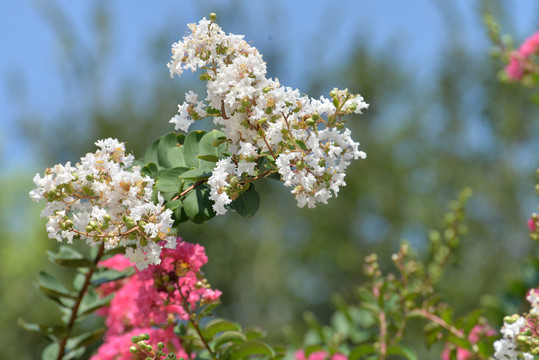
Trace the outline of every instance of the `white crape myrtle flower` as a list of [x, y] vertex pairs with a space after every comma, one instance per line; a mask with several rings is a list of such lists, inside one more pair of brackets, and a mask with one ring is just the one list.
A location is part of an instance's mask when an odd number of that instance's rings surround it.
[[[337, 196], [340, 187], [344, 185], [345, 171], [352, 159], [364, 159], [367, 155], [358, 149], [360, 144], [353, 141], [341, 118], [352, 113], [360, 114], [368, 105], [361, 96], [351, 94], [346, 90], [334, 90], [330, 93], [331, 99], [326, 98], [312, 99], [295, 89], [281, 85], [277, 79], [266, 79], [266, 64], [257, 49], [246, 42], [241, 35], [226, 34], [214, 21], [216, 17], [213, 13], [210, 20], [204, 18], [197, 24], [189, 24], [191, 34], [172, 46], [172, 58], [168, 65], [171, 75], [181, 76], [185, 69], [206, 71], [199, 77], [207, 84], [205, 102], [199, 101], [199, 96], [192, 92], [187, 93], [183, 104], [179, 105], [179, 114], [170, 119], [176, 130], [187, 131], [193, 122], [207, 116], [212, 116], [215, 124], [220, 125], [228, 140], [229, 159], [218, 163], [208, 182], [211, 188], [211, 199], [215, 202], [214, 209], [218, 214], [226, 213], [226, 207], [253, 179], [278, 172], [287, 187], [291, 187], [299, 206], [315, 207], [318, 202], [326, 203], [331, 196]], [[274, 168], [260, 170], [257, 160], [264, 156]]]
[[37, 188], [30, 192], [30, 196], [35, 202], [43, 200], [48, 202], [40, 215], [48, 219], [46, 226], [49, 238], [62, 242], [65, 238], [70, 244], [76, 236], [93, 246], [103, 244], [106, 249], [122, 246], [135, 246], [126, 248], [126, 255], [140, 270], [151, 264], [159, 264], [159, 257], [161, 246], [175, 248], [176, 237], [170, 232], [173, 224], [172, 211], [163, 209], [163, 198], [158, 196], [158, 204], [152, 203], [152, 197], [154, 181], [150, 177], [141, 175], [139, 167], [132, 166], [134, 157], [125, 153], [125, 145], [114, 138], [97, 141], [98, 150], [85, 156], [73, 167], [69, 162], [46, 170], [43, 178], [37, 173], [33, 180]]

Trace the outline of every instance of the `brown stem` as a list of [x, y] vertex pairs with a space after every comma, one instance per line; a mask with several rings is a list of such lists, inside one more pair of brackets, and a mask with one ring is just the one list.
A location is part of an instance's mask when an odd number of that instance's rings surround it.
[[464, 339], [465, 339], [465, 336], [462, 331], [446, 323], [444, 320], [437, 316], [429, 312], [424, 309], [416, 309], [412, 311], [416, 313], [417, 313], [427, 319], [439, 325], [451, 333], [459, 338]]
[[94, 266], [89, 268], [88, 272], [85, 276], [85, 280], [83, 286], [79, 291], [78, 296], [71, 310], [71, 316], [67, 328], [67, 333], [62, 339], [59, 345], [59, 350], [57, 360], [61, 360], [63, 358], [67, 341], [71, 335], [72, 331], [74, 327], [77, 316], [78, 310], [84, 296], [90, 284], [90, 281], [99, 261], [104, 253], [104, 243], [102, 243], [99, 248], [98, 254], [96, 256], [93, 262]]

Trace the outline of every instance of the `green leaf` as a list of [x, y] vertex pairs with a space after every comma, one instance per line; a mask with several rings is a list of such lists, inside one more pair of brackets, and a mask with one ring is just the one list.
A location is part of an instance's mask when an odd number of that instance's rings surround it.
[[157, 138], [159, 139], [154, 140], [152, 144], [146, 149], [144, 156], [144, 161], [148, 163], [153, 163], [158, 164], [158, 160], [157, 151], [159, 143], [161, 138]]
[[67, 328], [64, 326], [41, 324], [43, 323], [26, 323], [23, 319], [19, 318], [17, 322], [20, 327], [26, 330], [46, 336], [53, 339], [61, 338], [67, 334]]
[[203, 334], [206, 339], [211, 340], [217, 334], [224, 331], [241, 331], [241, 327], [237, 324], [227, 320], [218, 318], [212, 320], [207, 323], [203, 331]]
[[78, 319], [79, 319], [93, 313], [97, 310], [109, 304], [114, 295], [115, 294], [111, 294], [104, 298], [100, 298], [95, 291], [89, 291], [83, 298], [79, 307], [77, 315]]
[[257, 327], [253, 327], [255, 328], [251, 328], [244, 330], [244, 334], [247, 338], [249, 340], [254, 340], [266, 337], [267, 334], [265, 330], [261, 328]]
[[196, 168], [184, 172], [180, 177], [183, 179], [195, 180], [197, 180], [195, 181], [208, 179], [211, 175], [212, 171], [206, 168]]
[[268, 345], [262, 342], [253, 340], [235, 345], [232, 349], [231, 354], [230, 360], [244, 359], [252, 355], [266, 355], [272, 358], [275, 356], [275, 351]]
[[185, 211], [186, 215], [196, 223], [201, 223], [215, 216], [215, 212], [212, 206], [213, 202], [209, 199], [210, 193], [209, 187], [205, 186], [198, 186], [189, 192], [183, 200], [183, 208]]
[[76, 359], [80, 359], [84, 353], [86, 349], [85, 347], [81, 347], [74, 350], [67, 352], [67, 349], [65, 354], [62, 358], [62, 360], [69, 360]]
[[61, 246], [58, 253], [54, 253], [50, 251], [47, 251], [48, 256], [50, 261], [56, 264], [64, 267], [73, 268], [78, 268], [83, 267], [87, 268], [94, 267], [94, 265], [92, 261], [83, 257], [82, 255], [70, 247], [65, 246]]
[[149, 162], [149, 163], [142, 167], [141, 170], [141, 174], [144, 176], [148, 176], [154, 179], [156, 178], [159, 170], [158, 171], [158, 166], [154, 163], [153, 162]]
[[182, 200], [178, 199], [177, 200], [169, 201], [165, 204], [165, 208], [173, 211], [182, 205]]
[[199, 167], [201, 161], [197, 157], [199, 154], [199, 143], [202, 138], [207, 132], [201, 131], [191, 131], [187, 136], [184, 143], [183, 149], [184, 159], [188, 167], [193, 168]]
[[247, 339], [243, 333], [236, 331], [223, 331], [215, 340], [215, 341], [214, 345], [215, 349], [218, 349], [225, 344], [230, 343], [241, 343], [247, 341]]
[[372, 354], [376, 354], [376, 350], [373, 344], [363, 344], [354, 348], [350, 353], [348, 357], [348, 360], [357, 360], [361, 358], [362, 356]]
[[116, 281], [124, 278], [129, 277], [135, 273], [135, 269], [133, 267], [129, 267], [121, 271], [113, 269], [101, 269], [93, 274], [90, 283], [94, 286], [98, 286], [112, 281]]
[[186, 162], [185, 159], [184, 154], [183, 147], [175, 147], [168, 150], [167, 157], [172, 167], [184, 167], [188, 168], [189, 167]]
[[177, 167], [169, 169], [159, 176], [156, 182], [156, 190], [163, 192], [177, 192], [180, 188], [181, 182], [180, 175], [187, 171], [188, 169], [184, 167]]
[[72, 350], [87, 346], [95, 343], [101, 339], [106, 329], [107, 328], [99, 328], [95, 330], [86, 332], [68, 340], [67, 343], [67, 348]]
[[219, 159], [220, 158], [214, 155], [200, 155], [196, 157], [198, 158], [205, 161], [210, 162], [214, 162], [214, 163], [218, 161]]
[[41, 359], [44, 360], [56, 360], [58, 357], [59, 351], [60, 351], [58, 343], [51, 343], [43, 350]]
[[[202, 156], [207, 155], [211, 155], [218, 159], [226, 157], [225, 153], [227, 150], [227, 142], [221, 142], [218, 146], [214, 146], [214, 143], [227, 138], [224, 132], [216, 130], [212, 130], [204, 135], [200, 141], [199, 146], [199, 154]], [[206, 161], [211, 161], [210, 159]], [[217, 160], [213, 161], [216, 162]]]
[[43, 271], [39, 273], [37, 283], [39, 289], [46, 295], [53, 298], [62, 297], [66, 297], [70, 298], [75, 299], [77, 298], [76, 294], [72, 293], [67, 289], [55, 278], [51, 275]]
[[410, 349], [402, 345], [397, 345], [399, 346], [389, 346], [387, 350], [387, 354], [390, 355], [400, 355], [404, 357], [409, 360], [416, 360], [418, 359], [415, 353]]
[[175, 132], [171, 132], [161, 137], [161, 138], [158, 144], [157, 151], [157, 156], [159, 164], [164, 167], [169, 168], [173, 166], [169, 160], [168, 155], [170, 149], [177, 147], [177, 137]]
[[303, 150], [307, 150], [308, 149], [304, 142], [300, 140], [296, 139], [295, 142], [298, 146], [299, 148]]
[[260, 204], [260, 196], [256, 191], [253, 183], [251, 183], [249, 189], [238, 196], [238, 198], [231, 203], [231, 207], [239, 214], [244, 217], [251, 217], [256, 213], [259, 208]]

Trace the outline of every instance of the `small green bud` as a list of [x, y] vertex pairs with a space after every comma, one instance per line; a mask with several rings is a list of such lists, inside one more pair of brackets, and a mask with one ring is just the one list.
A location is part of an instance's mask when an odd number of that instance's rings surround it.
[[354, 103], [350, 105], [349, 104], [348, 108], [350, 112], [353, 112], [357, 110], [357, 104]]
[[338, 130], [342, 130], [344, 128], [344, 124], [342, 123], [338, 123], [337, 122], [336, 127]]
[[230, 179], [230, 183], [229, 181], [231, 187], [236, 187], [239, 183], [239, 181], [237, 177], [235, 176]]
[[147, 345], [145, 349], [149, 352], [153, 350], [153, 349], [152, 345]]
[[170, 275], [168, 274], [164, 274], [162, 277], [163, 281], [165, 282], [169, 282], [170, 280]]
[[87, 233], [89, 233], [93, 231], [94, 229], [92, 226], [88, 225], [87, 225], [85, 229]]
[[124, 221], [126, 226], [130, 229], [136, 226], [136, 224], [133, 218], [131, 217], [125, 217]]
[[217, 17], [216, 13], [213, 13], [213, 12], [209, 14], [209, 19], [213, 22], [215, 22], [217, 18]]
[[301, 170], [305, 168], [305, 163], [302, 161], [298, 161], [296, 164], [296, 168], [299, 170]]
[[136, 346], [131, 346], [129, 349], [130, 352], [134, 354], [135, 354], [139, 351], [138, 350]]
[[94, 179], [93, 175], [87, 175], [86, 178], [87, 181], [92, 181]]
[[166, 287], [167, 292], [171, 293], [172, 292], [175, 290], [175, 286], [172, 284], [168, 284]]
[[263, 93], [266, 94], [270, 91], [271, 91], [271, 87], [269, 86], [267, 86], [263, 88]]
[[143, 340], [139, 340], [139, 342], [137, 342], [137, 346], [143, 349], [146, 347], [146, 342], [142, 339], [144, 339], [142, 335], [145, 335], [143, 334], [142, 334], [138, 337]]
[[106, 223], [107, 222], [111, 221], [111, 216], [109, 214], [105, 214], [103, 217], [103, 219]]
[[331, 98], [335, 98], [337, 94], [335, 90], [331, 90], [329, 94]]
[[313, 113], [312, 115], [312, 119], [315, 121], [317, 121], [321, 119], [320, 115], [317, 113]]
[[314, 119], [312, 117], [308, 117], [305, 121], [306, 125], [309, 126], [313, 126], [315, 123]]
[[67, 220], [66, 219], [65, 224], [67, 228], [71, 228], [74, 224], [72, 220]]
[[95, 221], [93, 220], [89, 222], [89, 226], [90, 226], [95, 230], [97, 229], [98, 225], [99, 224]]
[[204, 73], [200, 75], [199, 78], [201, 81], [205, 81], [208, 80], [207, 73]]
[[177, 358], [176, 354], [172, 352], [168, 354], [167, 353], [166, 359], [169, 360], [176, 360]]
[[251, 103], [248, 99], [244, 99], [242, 102], [242, 106], [246, 108], [250, 106], [251, 104]]
[[163, 349], [165, 345], [164, 344], [163, 342], [159, 342], [157, 345], [158, 349], [161, 350]]

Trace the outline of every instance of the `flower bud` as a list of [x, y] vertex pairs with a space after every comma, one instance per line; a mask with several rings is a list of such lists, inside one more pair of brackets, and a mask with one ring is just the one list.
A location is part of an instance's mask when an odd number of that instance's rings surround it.
[[209, 19], [213, 22], [215, 22], [217, 18], [217, 17], [216, 13], [213, 12], [209, 14]]
[[271, 87], [269, 86], [267, 86], [263, 88], [263, 93], [266, 94], [270, 91], [271, 91]]
[[251, 104], [250, 100], [248, 99], [244, 99], [242, 102], [242, 106], [246, 108], [250, 106]]
[[93, 231], [94, 229], [92, 226], [88, 225], [85, 227], [86, 232], [89, 233]]
[[162, 350], [164, 348], [164, 344], [163, 342], [159, 342], [157, 345], [158, 349]]
[[174, 292], [175, 288], [176, 287], [172, 284], [168, 284], [166, 287], [166, 291], [170, 293]]
[[309, 126], [313, 126], [315, 123], [314, 119], [312, 117], [308, 117], [305, 121], [306, 125]]
[[337, 94], [335, 90], [331, 90], [329, 94], [331, 98], [335, 98]]
[[129, 349], [130, 352], [134, 354], [135, 354], [139, 351], [138, 350], [136, 346], [131, 346]]
[[109, 214], [105, 214], [103, 217], [103, 219], [106, 223], [107, 222], [111, 221], [111, 216]]

